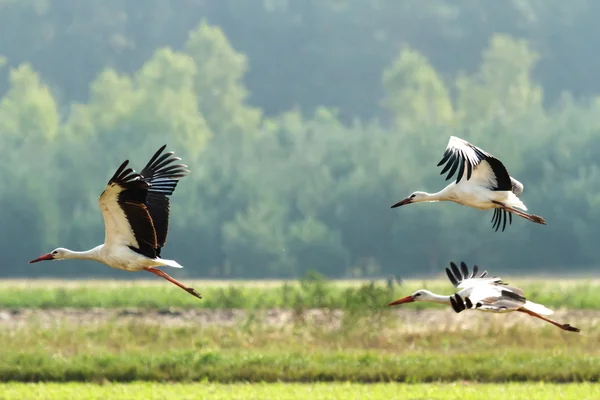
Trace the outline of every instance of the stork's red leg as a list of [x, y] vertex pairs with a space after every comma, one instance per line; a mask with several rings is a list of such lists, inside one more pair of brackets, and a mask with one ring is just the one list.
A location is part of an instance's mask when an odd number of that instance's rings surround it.
[[505, 210], [515, 214], [535, 223], [542, 224], [546, 225], [546, 222], [544, 218], [540, 216], [532, 214], [530, 214], [518, 209], [510, 207], [506, 207]]
[[502, 209], [510, 213], [513, 213], [530, 221], [535, 223], [542, 224], [546, 225], [546, 222], [544, 218], [540, 216], [532, 214], [530, 214], [521, 210], [508, 206], [503, 203], [495, 201], [492, 201], [496, 204], [500, 205]]
[[568, 324], [561, 324], [559, 323], [544, 317], [530, 310], [523, 308], [519, 308], [521, 309], [516, 310], [522, 312], [534, 317], [541, 319], [554, 325], [562, 329], [567, 331], [578, 332], [581, 330]]
[[151, 267], [146, 267], [143, 269], [163, 278], [178, 286], [189, 293], [196, 297], [202, 300], [202, 296], [194, 289], [190, 287], [188, 287], [171, 277], [163, 271], [159, 269]]

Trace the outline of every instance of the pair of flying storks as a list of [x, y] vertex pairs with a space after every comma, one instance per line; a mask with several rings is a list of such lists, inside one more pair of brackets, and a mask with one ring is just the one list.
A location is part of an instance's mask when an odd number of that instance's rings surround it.
[[[457, 172], [456, 179], [439, 192], [431, 193], [417, 191], [398, 203], [392, 205], [392, 209], [410, 203], [448, 201], [484, 210], [494, 209], [492, 220], [493, 227], [497, 232], [501, 224], [503, 232], [507, 223], [512, 224], [512, 213], [538, 224], [547, 224], [542, 217], [524, 212], [528, 210], [519, 197], [523, 191], [523, 185], [509, 174], [502, 162], [491, 154], [462, 139], [451, 136], [443, 157], [438, 166], [445, 165], [440, 174], [448, 173], [446, 180], [451, 179]], [[446, 270], [449, 279], [459, 291], [452, 296], [441, 296], [426, 290], [420, 290], [408, 296], [388, 304], [390, 306], [417, 301], [431, 302], [450, 305], [456, 313], [469, 309], [499, 313], [517, 311], [539, 318], [567, 331], [579, 332], [579, 329], [567, 324], [560, 324], [543, 316], [554, 313], [544, 306], [527, 300], [522, 290], [508, 285], [497, 277], [487, 277], [487, 270], [478, 275], [478, 267], [475, 265], [471, 274], [463, 261], [460, 269], [453, 263]]]
[[[87, 251], [76, 251], [60, 248], [29, 262], [68, 259], [87, 259], [101, 262], [111, 267], [132, 272], [145, 270], [168, 280], [198, 298], [202, 298], [198, 292], [174, 279], [157, 267], [183, 267], [175, 261], [161, 258], [160, 253], [167, 240], [169, 216], [169, 196], [173, 194], [179, 180], [189, 172], [186, 165], [173, 163], [180, 160], [171, 152], [164, 152], [166, 144], [157, 151], [140, 173], [128, 167], [128, 160], [122, 163], [110, 180], [99, 198], [99, 203], [105, 223], [105, 243]], [[524, 186], [510, 176], [501, 162], [490, 154], [459, 138], [452, 136], [440, 165], [447, 163], [442, 173], [449, 171], [448, 180], [458, 170], [457, 179], [438, 193], [415, 192], [405, 199], [395, 204], [392, 208], [411, 203], [433, 201], [451, 201], [481, 209], [495, 208], [493, 220], [494, 228], [498, 229], [503, 220], [503, 231], [508, 217], [510, 225], [513, 213], [536, 223], [545, 224], [544, 218], [523, 212], [526, 208], [519, 198]], [[559, 324], [540, 316], [553, 313], [543, 306], [527, 301], [520, 289], [509, 287], [498, 278], [486, 278], [487, 271], [477, 276], [477, 265], [471, 275], [463, 262], [460, 270], [452, 263], [452, 270], [446, 269], [451, 282], [461, 290], [453, 296], [440, 296], [424, 290], [389, 304], [393, 305], [414, 301], [430, 301], [451, 305], [456, 312], [468, 309], [497, 312], [520, 311], [548, 321], [566, 330], [579, 331], [567, 324]]]

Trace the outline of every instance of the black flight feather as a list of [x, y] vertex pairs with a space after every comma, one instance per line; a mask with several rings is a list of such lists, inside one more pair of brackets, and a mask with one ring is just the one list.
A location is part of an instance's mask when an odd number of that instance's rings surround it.
[[166, 242], [169, 214], [169, 200], [166, 196], [171, 195], [174, 191], [179, 179], [189, 172], [183, 164], [170, 164], [181, 159], [173, 156], [173, 151], [160, 155], [166, 147], [166, 144], [157, 151], [139, 174], [130, 168], [125, 169], [129, 161], [123, 162], [109, 181], [109, 185], [114, 184], [121, 186], [123, 190], [119, 194], [117, 200], [127, 217], [138, 243], [138, 248], [131, 246], [131, 249], [149, 258], [155, 258], [160, 256], [160, 251]]

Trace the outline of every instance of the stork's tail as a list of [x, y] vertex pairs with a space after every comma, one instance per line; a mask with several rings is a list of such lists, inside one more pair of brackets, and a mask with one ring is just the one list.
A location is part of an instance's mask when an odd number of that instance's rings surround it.
[[157, 259], [156, 261], [162, 264], [162, 266], [166, 266], [176, 268], [182, 268], [184, 267], [177, 262], [173, 260], [163, 259]]
[[540, 304], [529, 301], [526, 301], [524, 305], [522, 307], [528, 310], [536, 313], [542, 315], [552, 315], [553, 311], [544, 306]]
[[528, 210], [524, 203], [512, 192], [508, 192], [508, 197], [506, 201], [504, 201], [504, 204], [513, 208], [517, 208], [526, 211]]

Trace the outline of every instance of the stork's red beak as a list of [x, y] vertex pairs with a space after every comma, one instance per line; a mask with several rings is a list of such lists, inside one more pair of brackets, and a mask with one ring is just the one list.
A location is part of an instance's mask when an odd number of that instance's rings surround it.
[[413, 302], [415, 301], [413, 296], [407, 296], [405, 297], [387, 304], [387, 306], [399, 305], [400, 304]]
[[398, 202], [391, 206], [391, 208], [395, 208], [406, 204], [410, 204], [412, 202], [410, 198], [407, 198], [403, 200], [399, 202]]
[[29, 262], [29, 264], [39, 262], [39, 261], [52, 260], [54, 259], [51, 253], [47, 253], [49, 254], [44, 255]]

